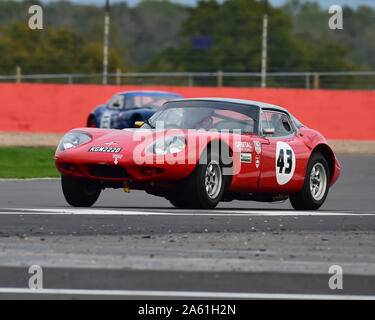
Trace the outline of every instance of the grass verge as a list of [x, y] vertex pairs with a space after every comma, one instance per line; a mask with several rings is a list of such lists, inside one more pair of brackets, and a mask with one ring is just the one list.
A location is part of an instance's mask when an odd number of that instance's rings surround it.
[[59, 173], [55, 167], [54, 160], [55, 149], [25, 147], [0, 147], [0, 178], [29, 178], [52, 177], [59, 177]]

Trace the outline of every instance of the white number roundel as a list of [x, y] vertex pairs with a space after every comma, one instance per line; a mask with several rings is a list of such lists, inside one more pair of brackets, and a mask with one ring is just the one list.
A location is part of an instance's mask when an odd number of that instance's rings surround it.
[[296, 163], [295, 153], [289, 144], [284, 142], [277, 142], [276, 153], [276, 173], [277, 183], [280, 185], [284, 185], [290, 181], [294, 174]]

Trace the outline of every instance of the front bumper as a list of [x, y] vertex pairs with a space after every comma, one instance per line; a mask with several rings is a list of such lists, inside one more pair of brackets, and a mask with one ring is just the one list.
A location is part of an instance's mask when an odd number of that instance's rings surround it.
[[113, 154], [105, 155], [108, 158], [104, 160], [102, 154], [99, 160], [89, 156], [87, 159], [78, 158], [75, 152], [68, 151], [56, 155], [55, 160], [56, 168], [63, 174], [78, 178], [117, 181], [137, 180], [164, 181], [169, 181], [182, 180], [191, 174], [197, 163], [195, 158], [189, 159], [184, 158], [184, 154], [180, 155], [154, 156], [148, 161], [141, 163], [137, 162], [130, 158], [125, 156]]

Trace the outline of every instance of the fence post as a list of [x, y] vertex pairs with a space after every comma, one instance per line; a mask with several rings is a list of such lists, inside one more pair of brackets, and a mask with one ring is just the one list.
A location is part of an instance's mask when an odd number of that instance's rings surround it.
[[189, 87], [193, 87], [193, 77], [191, 76], [190, 75], [188, 79], [189, 85], [188, 83]]
[[217, 77], [217, 85], [218, 87], [222, 87], [223, 85], [223, 74], [222, 70], [218, 70]]
[[20, 66], [16, 66], [16, 82], [17, 84], [21, 83], [21, 68]]
[[314, 74], [314, 89], [316, 89], [316, 90], [320, 88], [320, 81], [319, 74]]
[[310, 74], [308, 73], [307, 72], [305, 76], [306, 78], [306, 89], [310, 89]]
[[120, 85], [121, 83], [121, 70], [118, 66], [116, 69], [116, 85]]
[[71, 84], [73, 83], [73, 78], [70, 74], [70, 76], [68, 76], [68, 83]]

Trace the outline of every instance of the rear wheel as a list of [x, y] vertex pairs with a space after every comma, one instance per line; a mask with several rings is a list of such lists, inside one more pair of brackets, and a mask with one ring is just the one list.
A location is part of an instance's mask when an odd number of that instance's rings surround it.
[[90, 116], [89, 121], [88, 119], [87, 127], [91, 127], [94, 128], [98, 127], [97, 124], [97, 122], [94, 116]]
[[91, 180], [85, 180], [75, 179], [68, 176], [62, 175], [61, 182], [64, 196], [66, 200], [71, 206], [82, 207], [89, 207], [93, 205], [97, 200], [101, 192], [100, 182]]
[[219, 203], [228, 184], [228, 176], [223, 175], [223, 168], [221, 164], [217, 153], [211, 153], [207, 158], [207, 163], [199, 163], [191, 175], [183, 182], [182, 186], [177, 195], [168, 198], [171, 204], [178, 208], [186, 208], [209, 209], [216, 207], [218, 203]]
[[328, 194], [329, 188], [330, 178], [330, 174], [328, 164], [325, 158], [322, 154], [317, 152], [318, 153], [313, 153], [309, 161], [304, 184], [302, 190], [297, 193], [290, 195], [290, 201], [294, 209], [299, 210], [316, 210], [320, 208], [323, 204]]

